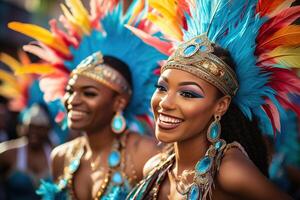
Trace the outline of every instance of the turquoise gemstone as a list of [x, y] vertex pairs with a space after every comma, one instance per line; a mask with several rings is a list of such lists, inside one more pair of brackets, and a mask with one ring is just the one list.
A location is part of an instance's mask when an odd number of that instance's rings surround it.
[[114, 129], [118, 131], [122, 129], [123, 125], [123, 121], [121, 117], [120, 116], [116, 116], [113, 121], [113, 125]]
[[222, 147], [223, 143], [222, 141], [219, 141], [215, 143], [215, 147], [217, 151], [218, 150]]
[[205, 52], [207, 49], [207, 47], [202, 45], [202, 47], [201, 45], [199, 49], [201, 50], [199, 51]]
[[191, 55], [195, 52], [196, 46], [195, 45], [191, 45], [187, 47], [186, 47], [184, 51], [184, 55], [186, 56], [190, 56]]
[[76, 160], [73, 160], [69, 166], [69, 169], [71, 173], [73, 173], [77, 170], [80, 163], [80, 160], [78, 159], [74, 159]]
[[202, 39], [198, 38], [195, 40], [195, 43], [199, 44], [202, 43]]
[[203, 174], [207, 172], [210, 168], [212, 163], [212, 159], [210, 157], [206, 156], [204, 158], [199, 161], [198, 162], [195, 167], [196, 172], [200, 174]]
[[68, 180], [62, 179], [60, 180], [58, 185], [60, 186], [58, 187], [65, 188], [66, 187], [68, 182], [66, 181]]
[[186, 199], [191, 200], [196, 200], [201, 199], [201, 192], [197, 184], [193, 184], [190, 189], [188, 194], [188, 198]]
[[121, 158], [120, 153], [117, 151], [112, 151], [109, 156], [108, 161], [110, 167], [115, 167], [119, 165]]
[[114, 174], [112, 176], [112, 181], [116, 184], [121, 184], [123, 182], [123, 178], [120, 172], [116, 171], [118, 172], [114, 172]]
[[215, 123], [211, 126], [210, 133], [210, 138], [215, 139], [218, 137], [219, 131], [219, 127], [217, 123]]

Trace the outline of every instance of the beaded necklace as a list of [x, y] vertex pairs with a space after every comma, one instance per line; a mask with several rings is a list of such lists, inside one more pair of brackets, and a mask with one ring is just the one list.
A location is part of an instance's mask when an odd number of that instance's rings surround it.
[[[92, 198], [95, 200], [99, 200], [103, 196], [107, 189], [110, 184], [118, 186], [123, 186], [125, 180], [130, 180], [125, 173], [125, 160], [126, 162], [125, 155], [126, 155], [125, 150], [127, 135], [127, 130], [124, 134], [124, 140], [121, 140], [121, 138], [116, 138], [113, 143], [111, 151], [108, 157], [108, 164], [109, 168], [107, 173], [106, 173], [103, 181], [97, 192], [95, 197]], [[60, 179], [57, 187], [61, 190], [68, 188], [69, 196], [73, 199], [77, 199], [74, 191], [73, 182], [73, 176], [75, 172], [76, 172], [80, 165], [80, 161], [85, 151], [84, 144], [80, 143], [74, 148], [72, 152], [73, 158], [68, 166], [64, 170], [64, 175]]]

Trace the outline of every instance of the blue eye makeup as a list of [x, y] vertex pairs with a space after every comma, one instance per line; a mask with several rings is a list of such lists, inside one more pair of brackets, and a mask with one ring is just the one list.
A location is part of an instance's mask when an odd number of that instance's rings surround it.
[[186, 98], [203, 98], [203, 95], [199, 94], [196, 92], [188, 90], [182, 90], [184, 91], [180, 91], [180, 95]]

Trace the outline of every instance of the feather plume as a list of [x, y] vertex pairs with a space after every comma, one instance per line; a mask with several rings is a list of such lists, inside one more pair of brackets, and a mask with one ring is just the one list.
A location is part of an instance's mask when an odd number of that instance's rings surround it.
[[294, 48], [279, 47], [267, 54], [267, 59], [261, 60], [261, 62], [266, 62], [266, 61], [271, 59], [284, 66], [288, 68], [300, 68], [300, 47]]
[[[260, 29], [257, 38], [257, 43], [258, 45], [263, 42], [269, 37], [282, 28], [287, 26], [294, 22], [295, 20], [299, 18], [300, 12], [300, 6], [295, 6], [286, 9], [282, 11], [277, 15], [274, 17], [270, 19], [265, 23], [263, 25]], [[257, 52], [262, 51], [262, 50], [258, 48]]]
[[10, 22], [8, 25], [9, 28], [15, 31], [22, 33], [39, 41], [40, 41], [45, 44], [61, 53], [65, 55], [69, 55], [69, 53], [70, 53], [68, 48], [63, 41], [59, 40], [59, 39], [54, 37], [48, 30], [43, 28], [36, 25], [23, 23], [17, 22]]
[[296, 25], [291, 25], [281, 29], [269, 37], [263, 42], [259, 44], [258, 44], [257, 48], [262, 49], [264, 50], [262, 51], [272, 50], [277, 47], [280, 46], [284, 45], [285, 46], [300, 46], [300, 26]]

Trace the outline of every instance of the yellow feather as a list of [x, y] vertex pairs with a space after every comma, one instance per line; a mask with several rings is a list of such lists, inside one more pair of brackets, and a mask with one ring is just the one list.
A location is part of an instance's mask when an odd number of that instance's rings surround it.
[[73, 13], [73, 14], [78, 21], [79, 23], [80, 21], [81, 26], [84, 30], [86, 34], [89, 34], [91, 29], [90, 23], [89, 16], [88, 12], [83, 5], [81, 0], [66, 0], [66, 1], [71, 9]]
[[149, 0], [149, 6], [156, 10], [153, 12], [148, 14], [148, 18], [149, 20], [160, 28], [162, 32], [171, 37], [172, 37], [177, 40], [182, 40], [181, 21], [181, 17], [178, 12], [178, 10], [177, 1], [171, 0], [162, 0], [160, 1], [156, 0]]
[[132, 25], [132, 22], [133, 24], [135, 18], [140, 14], [145, 7], [145, 0], [140, 0], [134, 8], [129, 20], [128, 19], [128, 23], [126, 24], [131, 25]]
[[12, 71], [16, 71], [17, 69], [21, 67], [21, 63], [16, 60], [16, 59], [9, 55], [5, 53], [0, 53], [0, 62], [2, 62], [8, 66]]
[[9, 85], [15, 88], [19, 88], [18, 83], [16, 77], [12, 74], [4, 70], [0, 69], [0, 81], [1, 79], [4, 83], [5, 84]]
[[25, 65], [17, 70], [15, 72], [16, 75], [33, 74], [37, 74], [41, 75], [50, 74], [54, 72], [55, 71], [54, 67], [50, 64], [38, 64], [34, 63], [36, 64], [29, 64]]
[[77, 33], [80, 35], [83, 35], [84, 34], [82, 29], [81, 28], [77, 23], [76, 19], [74, 17], [68, 9], [64, 4], [60, 4], [61, 8], [63, 12], [63, 14], [66, 18], [69, 23], [74, 27], [72, 28], [75, 28]]
[[23, 23], [17, 22], [10, 22], [8, 25], [9, 28], [15, 31], [19, 32], [35, 39], [57, 50], [66, 55], [68, 55], [71, 53], [70, 52], [68, 48], [62, 41], [57, 38], [54, 37], [51, 32], [46, 29], [36, 25]]
[[300, 68], [300, 47], [294, 48], [278, 47], [271, 52], [270, 51], [269, 56], [275, 59], [275, 61], [276, 61], [282, 65], [286, 66], [290, 68]]
[[12, 87], [8, 85], [4, 85], [6, 84], [0, 86], [0, 95], [1, 95], [7, 98], [15, 98], [19, 97], [21, 93], [19, 93], [21, 92]]

